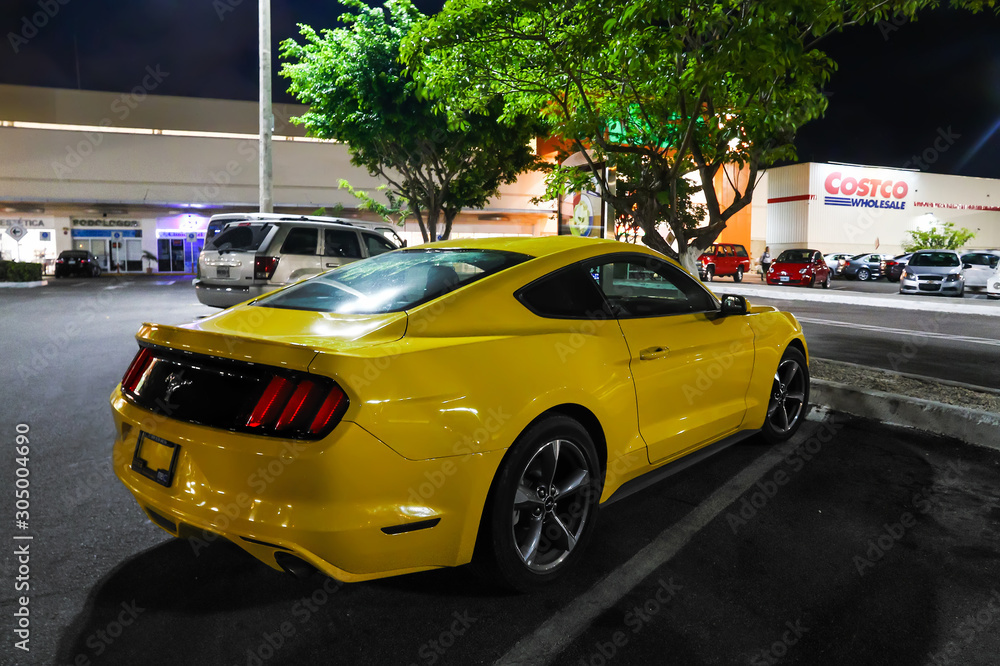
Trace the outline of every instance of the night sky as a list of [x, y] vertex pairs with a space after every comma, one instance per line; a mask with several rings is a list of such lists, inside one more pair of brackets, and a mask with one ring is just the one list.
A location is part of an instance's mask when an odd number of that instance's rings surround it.
[[[826, 88], [831, 102], [825, 118], [805, 126], [798, 135], [799, 158], [804, 161], [836, 161], [920, 169], [931, 172], [1000, 178], [1000, 19], [990, 14], [973, 15], [951, 10], [928, 11], [917, 22], [855, 28], [827, 40], [823, 45], [841, 66]], [[257, 98], [257, 0], [63, 0], [5, 0], [0, 11], [0, 83], [70, 88], [126, 92], [141, 81], [148, 64], [170, 73], [153, 94], [253, 100]], [[336, 1], [272, 0], [272, 28], [276, 55], [279, 41], [298, 34], [296, 22], [331, 28], [342, 11]], [[54, 15], [38, 28], [24, 24], [47, 6]], [[275, 78], [274, 101], [294, 101], [286, 94], [287, 80]], [[416, 3], [426, 12], [436, 11], [443, 2], [428, 0]]]

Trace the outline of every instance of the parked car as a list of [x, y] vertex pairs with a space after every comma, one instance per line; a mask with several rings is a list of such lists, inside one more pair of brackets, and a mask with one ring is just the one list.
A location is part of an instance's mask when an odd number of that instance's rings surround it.
[[963, 297], [965, 281], [962, 272], [962, 263], [957, 252], [953, 250], [919, 250], [911, 255], [907, 266], [904, 270], [900, 281], [899, 294], [924, 293], [946, 293], [959, 297]]
[[206, 245], [199, 258], [198, 271], [194, 284], [198, 300], [206, 305], [225, 308], [350, 262], [397, 249], [396, 245], [378, 233], [349, 224], [311, 219], [276, 219], [268, 218], [229, 223]]
[[812, 286], [817, 283], [824, 288], [829, 288], [833, 272], [819, 251], [811, 249], [791, 249], [782, 251], [771, 265], [766, 276], [766, 284], [771, 285], [791, 285]]
[[975, 251], [961, 255], [960, 259], [963, 265], [963, 275], [966, 287], [974, 289], [986, 289], [989, 278], [994, 274], [1000, 260], [1000, 251]]
[[65, 250], [60, 253], [55, 263], [55, 278], [74, 276], [97, 277], [102, 273], [99, 261], [91, 252], [83, 250]]
[[998, 265], [991, 277], [987, 281], [986, 291], [988, 299], [1000, 299], [1000, 265]]
[[[689, 453], [717, 449], [758, 432], [767, 443], [790, 439], [804, 420], [809, 399], [809, 372], [803, 331], [792, 315], [766, 306], [749, 307], [743, 296], [716, 296], [675, 262], [643, 247], [612, 241], [559, 236], [451, 240], [388, 253], [350, 264], [184, 326], [144, 324], [137, 333], [139, 350], [110, 399], [116, 426], [112, 468], [152, 522], [174, 536], [210, 533], [225, 537], [273, 568], [296, 572], [315, 570], [348, 582], [475, 562], [489, 579], [523, 591], [546, 586], [578, 566], [595, 531], [599, 505], [690, 463]], [[704, 376], [714, 377], [711, 391], [689, 391]]]
[[744, 274], [750, 271], [751, 266], [749, 256], [744, 246], [739, 244], [725, 243], [715, 243], [699, 256], [697, 265], [700, 278], [707, 281], [712, 281], [715, 277], [732, 276], [734, 282], [741, 282]]
[[866, 281], [870, 279], [878, 279], [885, 274], [885, 267], [886, 261], [892, 259], [892, 255], [873, 253], [864, 253], [853, 256], [847, 261], [842, 270], [843, 277], [850, 279], [857, 279], [860, 281]]
[[850, 258], [855, 255], [848, 253], [842, 253], [841, 252], [823, 255], [827, 264], [831, 269], [833, 277], [841, 274], [843, 267]]
[[885, 273], [888, 281], [893, 282], [898, 282], [901, 278], [902, 273], [905, 268], [912, 253], [905, 253], [886, 260], [885, 265]]
[[214, 237], [228, 224], [236, 222], [271, 220], [292, 221], [314, 221], [347, 224], [376, 231], [384, 236], [398, 247], [405, 247], [407, 242], [401, 239], [391, 225], [380, 222], [374, 222], [322, 216], [314, 216], [251, 212], [249, 213], [228, 213], [213, 215], [210, 219], [206, 231], [205, 242], [207, 246]]

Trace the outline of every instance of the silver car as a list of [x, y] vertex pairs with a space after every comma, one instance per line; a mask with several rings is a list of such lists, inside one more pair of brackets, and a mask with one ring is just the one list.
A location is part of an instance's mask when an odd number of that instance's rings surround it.
[[899, 294], [927, 293], [948, 294], [959, 297], [963, 297], [965, 282], [962, 272], [963, 265], [957, 251], [940, 249], [942, 250], [920, 250], [912, 254], [901, 276]]
[[199, 258], [198, 275], [193, 283], [200, 303], [223, 309], [347, 263], [397, 249], [396, 245], [377, 232], [345, 223], [324, 222], [313, 219], [253, 219], [248, 221], [227, 223], [206, 245]]

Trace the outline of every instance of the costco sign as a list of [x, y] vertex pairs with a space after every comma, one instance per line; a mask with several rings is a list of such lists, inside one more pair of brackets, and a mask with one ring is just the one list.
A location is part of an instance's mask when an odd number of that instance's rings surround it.
[[825, 188], [827, 195], [824, 199], [824, 205], [839, 206], [894, 209], [904, 210], [906, 204], [903, 200], [908, 193], [909, 187], [906, 181], [847, 176], [838, 170], [828, 175], [825, 181]]

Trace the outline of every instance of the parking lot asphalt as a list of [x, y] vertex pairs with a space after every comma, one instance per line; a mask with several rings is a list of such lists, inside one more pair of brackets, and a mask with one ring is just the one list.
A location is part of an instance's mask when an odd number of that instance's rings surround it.
[[[349, 585], [318, 577], [298, 581], [273, 571], [221, 540], [206, 548], [171, 538], [150, 523], [109, 470], [111, 427], [107, 397], [135, 351], [134, 332], [143, 320], [177, 323], [205, 314], [185, 281], [150, 280], [69, 282], [0, 300], [0, 334], [17, 344], [6, 345], [0, 380], [6, 388], [2, 424], [12, 440], [15, 424], [29, 423], [32, 443], [32, 653], [15, 652], [8, 622], [0, 664], [213, 664], [605, 664], [914, 663], [995, 664], [1000, 642], [1000, 453], [871, 421], [818, 413], [785, 448], [769, 448], [752, 439], [601, 511], [597, 535], [578, 574], [542, 594], [527, 596], [497, 592], [459, 568]], [[7, 549], [0, 603], [7, 619], [15, 607], [13, 549]], [[15, 463], [11, 454], [0, 463], [1, 478], [13, 480]]]

